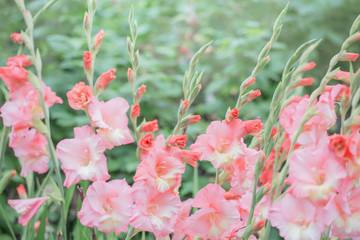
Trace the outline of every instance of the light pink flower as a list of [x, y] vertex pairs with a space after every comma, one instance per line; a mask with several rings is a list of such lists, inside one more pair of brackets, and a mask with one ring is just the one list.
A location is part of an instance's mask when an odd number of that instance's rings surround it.
[[345, 170], [341, 163], [341, 159], [338, 158], [334, 152], [330, 151], [327, 144], [318, 145], [314, 145], [295, 150], [291, 156], [289, 170], [289, 182], [291, 185], [290, 190], [295, 197], [301, 197], [306, 198], [314, 202], [325, 203], [334, 195], [335, 195], [347, 175]]
[[36, 172], [41, 174], [47, 172], [48, 168], [47, 164], [49, 160], [47, 153], [47, 141], [46, 137], [39, 133], [36, 129], [32, 128], [33, 129], [23, 129], [17, 131], [13, 130], [10, 135], [10, 141], [9, 146], [13, 148], [16, 157], [20, 159], [22, 163], [22, 169], [20, 175], [23, 177], [25, 177], [33, 172]]
[[[181, 207], [179, 211], [174, 229], [174, 234], [172, 238], [174, 240], [183, 240], [186, 235], [184, 232], [185, 222], [189, 215], [192, 208], [193, 199], [187, 199], [186, 201], [182, 202]], [[187, 239], [191, 238], [192, 240], [192, 236], [188, 236]]]
[[128, 127], [128, 119], [126, 115], [127, 110], [129, 109], [129, 105], [125, 99], [118, 97], [110, 100], [106, 102], [99, 101], [94, 96], [91, 103], [88, 107], [88, 111], [91, 118], [92, 124], [93, 126], [98, 127], [97, 134], [101, 137], [105, 144], [107, 149], [111, 149], [115, 146], [118, 146], [131, 143], [134, 141], [131, 135], [131, 133]]
[[147, 231], [153, 232], [157, 238], [160, 237], [164, 237], [168, 235], [174, 231], [174, 226], [176, 222], [178, 213], [180, 209], [181, 205], [180, 197], [170, 192], [161, 193], [145, 184], [142, 180], [134, 183], [133, 188], [133, 193], [135, 204], [133, 207], [133, 215], [130, 220], [130, 224], [135, 228], [141, 229]]
[[88, 189], [80, 211], [78, 213], [81, 224], [91, 227], [97, 227], [101, 231], [110, 234], [114, 231], [117, 235], [121, 232], [128, 232], [128, 224], [132, 214], [132, 210], [133, 200], [131, 187], [127, 184], [126, 179], [121, 180], [115, 180], [107, 182], [99, 181], [93, 183]]
[[67, 94], [68, 102], [71, 108], [75, 110], [86, 110], [88, 105], [91, 101], [92, 96], [93, 98], [93, 93], [91, 87], [86, 85], [85, 84], [84, 82], [80, 82], [76, 84], [75, 85], [72, 90], [68, 91]]
[[66, 178], [64, 184], [64, 186], [68, 187], [79, 182], [80, 180], [103, 181], [107, 180], [111, 177], [108, 173], [106, 159], [104, 152], [106, 148], [100, 137], [94, 134], [90, 126], [74, 127], [74, 139], [65, 139], [59, 142], [56, 148], [56, 154], [62, 163], [61, 167], [65, 174]]
[[28, 71], [19, 64], [23, 64], [20, 60], [25, 57], [27, 58], [27, 56], [22, 57], [22, 55], [20, 55], [21, 57], [18, 56], [12, 60], [8, 61], [7, 67], [0, 67], [0, 77], [5, 83], [7, 87], [10, 91], [11, 92], [22, 86], [25, 83], [29, 81], [28, 78]]
[[205, 239], [223, 239], [232, 232], [234, 227], [240, 223], [240, 215], [235, 206], [231, 202], [226, 200], [224, 196], [225, 190], [216, 184], [209, 184], [198, 192], [193, 202], [193, 207], [201, 208], [186, 220], [184, 231], [186, 234], [198, 236]]
[[269, 218], [271, 225], [279, 229], [280, 236], [288, 240], [319, 240], [322, 232], [326, 229], [317, 223], [316, 207], [309, 201], [305, 199], [295, 198], [290, 194], [286, 193], [284, 197], [276, 201], [273, 205], [269, 210]]
[[27, 224], [30, 220], [36, 213], [43, 203], [50, 199], [48, 198], [50, 197], [42, 197], [38, 198], [24, 199], [8, 200], [8, 204], [18, 213], [22, 215], [18, 220], [19, 224], [26, 226]]
[[181, 178], [182, 174], [185, 170], [185, 165], [177, 158], [173, 156], [166, 151], [160, 148], [153, 148], [146, 157], [142, 160], [137, 169], [136, 173], [134, 177], [134, 181], [138, 181], [143, 180], [149, 185], [156, 189], [160, 192], [165, 192], [176, 188], [180, 186]]

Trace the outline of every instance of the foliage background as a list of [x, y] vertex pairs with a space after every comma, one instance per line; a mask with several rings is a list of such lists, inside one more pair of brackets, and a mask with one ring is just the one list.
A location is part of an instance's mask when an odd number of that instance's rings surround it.
[[[137, 84], [147, 84], [147, 91], [141, 103], [142, 116], [148, 120], [159, 119], [160, 132], [169, 135], [175, 123], [177, 109], [182, 95], [181, 88], [184, 73], [194, 52], [207, 42], [215, 41], [200, 62], [199, 70], [204, 69], [203, 88], [191, 111], [202, 116], [202, 120], [188, 129], [189, 139], [188, 146], [195, 140], [197, 135], [204, 133], [210, 121], [223, 119], [227, 108], [235, 105], [241, 81], [247, 77], [255, 65], [258, 54], [271, 35], [272, 25], [277, 15], [288, 1], [278, 0], [199, 0], [195, 1], [187, 0], [143, 0], [139, 1], [123, 0], [99, 0], [94, 22], [93, 34], [104, 28], [105, 36], [96, 60], [95, 78], [105, 71], [115, 67], [117, 77], [102, 94], [103, 101], [120, 95], [131, 102], [130, 87], [126, 79], [127, 69], [130, 65], [126, 48], [126, 38], [129, 34], [127, 19], [129, 8], [133, 3], [138, 24], [138, 34], [137, 47], [140, 51], [140, 70]], [[271, 62], [259, 76], [253, 88], [261, 90], [262, 96], [249, 104], [239, 113], [243, 120], [258, 118], [266, 120], [269, 102], [286, 61], [301, 43], [314, 38], [324, 39], [312, 57], [318, 66], [306, 76], [315, 78], [315, 86], [325, 72], [331, 56], [337, 52], [347, 35], [352, 22], [360, 12], [358, 0], [293, 0], [290, 4], [281, 35], [270, 54]], [[83, 112], [73, 110], [68, 106], [65, 95], [77, 82], [86, 80], [82, 65], [82, 52], [88, 49], [82, 27], [83, 17], [87, 7], [85, 0], [70, 1], [60, 0], [38, 20], [35, 29], [35, 44], [40, 49], [43, 60], [43, 79], [64, 100], [64, 104], [54, 106], [51, 110], [53, 139], [56, 143], [62, 139], [73, 137], [72, 127], [88, 124], [88, 120]], [[24, 30], [25, 25], [18, 9], [12, 0], [2, 0], [0, 4], [0, 66], [5, 65], [8, 57], [16, 55], [18, 47], [9, 37], [10, 33]], [[109, 170], [112, 178], [126, 178], [130, 184], [137, 166], [135, 152], [135, 144], [114, 148], [111, 152], [107, 152]], [[14, 187], [25, 181], [17, 175], [3, 194], [0, 195], [0, 203], [5, 206], [12, 222], [16, 222], [16, 213], [5, 204], [6, 198], [16, 198]], [[212, 180], [213, 170], [208, 163], [200, 163], [200, 187]], [[186, 196], [192, 196], [191, 169], [186, 169], [181, 192]], [[20, 170], [20, 165], [13, 155], [12, 149], [7, 149], [4, 168]], [[24, 2], [33, 15], [48, 1], [43, 0], [28, 0]], [[0, 217], [0, 239], [8, 232]], [[0, 105], [4, 104], [5, 98], [1, 93]], [[21, 232], [20, 225], [15, 226], [16, 231]], [[76, 212], [68, 220], [74, 221]]]

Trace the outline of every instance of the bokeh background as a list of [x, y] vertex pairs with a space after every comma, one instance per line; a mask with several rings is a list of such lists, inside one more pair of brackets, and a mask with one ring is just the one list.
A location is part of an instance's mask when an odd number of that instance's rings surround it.
[[[94, 21], [93, 35], [103, 28], [106, 33], [96, 60], [95, 69], [95, 79], [103, 72], [113, 68], [117, 68], [116, 77], [101, 95], [102, 101], [120, 96], [132, 102], [130, 88], [126, 78], [127, 69], [130, 65], [126, 47], [126, 36], [130, 35], [127, 19], [130, 7], [133, 3], [138, 24], [138, 34], [137, 47], [140, 52], [140, 66], [137, 84], [147, 84], [147, 91], [141, 103], [141, 116], [148, 120], [159, 119], [160, 133], [169, 136], [175, 124], [177, 110], [182, 94], [182, 84], [184, 73], [193, 54], [203, 45], [212, 40], [212, 44], [197, 68], [204, 71], [201, 92], [191, 109], [191, 113], [201, 115], [202, 119], [199, 123], [188, 128], [189, 144], [195, 140], [197, 135], [204, 133], [210, 121], [223, 119], [227, 108], [235, 105], [241, 81], [249, 75], [256, 63], [257, 55], [271, 36], [272, 26], [278, 14], [288, 1], [278, 0], [184, 0], [180, 1], [172, 0], [98, 0], [98, 6]], [[300, 44], [314, 38], [323, 38], [322, 43], [310, 57], [318, 64], [315, 69], [306, 74], [307, 77], [315, 77], [315, 87], [326, 70], [329, 60], [339, 49], [343, 40], [347, 37], [351, 24], [360, 12], [359, 0], [292, 0], [290, 4], [281, 35], [271, 51], [271, 61], [258, 77], [253, 89], [259, 89], [263, 94], [240, 111], [240, 116], [243, 120], [258, 118], [266, 120], [270, 99], [287, 60]], [[83, 17], [87, 7], [85, 0], [60, 0], [38, 19], [35, 29], [35, 44], [40, 50], [43, 61], [43, 79], [64, 101], [63, 105], [58, 104], [51, 108], [52, 130], [55, 143], [65, 138], [73, 138], [73, 127], [88, 124], [88, 120], [84, 113], [70, 108], [66, 99], [66, 94], [78, 81], [86, 81], [82, 63], [83, 51], [88, 50], [82, 26]], [[0, 66], [5, 65], [8, 57], [16, 55], [18, 47], [8, 36], [12, 33], [24, 30], [25, 26], [21, 15], [14, 1], [8, 0], [0, 0]], [[138, 163], [135, 154], [135, 143], [127, 146], [121, 146], [107, 152], [109, 170], [112, 178], [126, 178], [130, 184]], [[3, 194], [0, 195], [0, 202], [9, 213], [11, 221], [16, 222], [16, 213], [5, 204], [7, 198], [16, 197], [14, 187], [25, 181], [17, 176]], [[214, 171], [209, 164], [200, 163], [200, 188], [212, 180]], [[180, 190], [184, 197], [191, 196], [192, 186], [192, 169], [187, 169], [184, 175], [184, 182]], [[13, 156], [12, 149], [7, 149], [4, 168], [20, 170], [20, 164]], [[33, 15], [48, 1], [45, 0], [28, 0], [24, 2]], [[0, 240], [7, 232], [6, 226], [0, 216]], [[0, 94], [0, 106], [5, 102], [4, 94]], [[75, 219], [76, 212], [69, 218], [70, 222]], [[49, 220], [55, 222], [58, 215]], [[15, 229], [21, 232], [19, 224]], [[304, 91], [311, 91], [311, 86]], [[40, 179], [44, 176], [36, 176]]]

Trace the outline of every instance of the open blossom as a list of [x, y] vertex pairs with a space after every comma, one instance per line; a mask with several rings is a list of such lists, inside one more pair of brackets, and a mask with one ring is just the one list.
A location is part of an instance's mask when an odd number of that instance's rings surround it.
[[84, 82], [80, 82], [76, 84], [75, 85], [72, 90], [68, 91], [67, 94], [68, 102], [71, 108], [75, 110], [85, 110], [91, 101], [93, 94], [91, 87], [86, 85]]
[[174, 229], [174, 234], [172, 238], [174, 240], [183, 240], [186, 234], [185, 235], [184, 231], [186, 220], [189, 217], [191, 209], [192, 209], [193, 199], [187, 199], [187, 200], [181, 203], [181, 207], [179, 211]]
[[138, 167], [135, 175], [133, 180], [138, 181], [143, 180], [147, 184], [156, 189], [160, 192], [165, 192], [175, 188], [179, 186], [181, 181], [181, 176], [185, 169], [185, 165], [177, 158], [171, 155], [163, 149], [159, 148], [153, 148], [145, 158], [141, 162]]
[[20, 217], [18, 220], [19, 224], [26, 226], [27, 224], [30, 220], [36, 213], [42, 205], [42, 204], [48, 200], [49, 200], [49, 197], [42, 197], [38, 198], [24, 199], [8, 200], [8, 204], [18, 213], [22, 215]]
[[153, 232], [157, 238], [166, 236], [173, 232], [177, 220], [176, 216], [177, 216], [180, 209], [181, 205], [180, 197], [170, 192], [161, 193], [155, 189], [146, 185], [143, 181], [139, 181], [134, 183], [133, 187], [133, 195], [135, 203], [133, 207], [133, 214], [130, 220], [130, 225], [136, 228], [147, 231]]
[[306, 198], [314, 202], [325, 203], [333, 196], [335, 195], [347, 175], [345, 169], [342, 164], [341, 161], [334, 152], [330, 151], [327, 144], [320, 144], [318, 145], [307, 146], [303, 148], [295, 150], [291, 156], [289, 168], [289, 181], [291, 184], [290, 190], [294, 196], [299, 197]]
[[132, 214], [132, 210], [133, 200], [131, 187], [127, 184], [126, 179], [116, 180], [107, 182], [99, 181], [93, 183], [88, 189], [80, 211], [78, 213], [81, 224], [91, 227], [97, 227], [100, 231], [111, 234], [113, 231], [117, 234], [128, 231], [128, 224]]
[[101, 138], [105, 144], [107, 149], [111, 149], [115, 146], [118, 146], [131, 143], [134, 141], [131, 135], [131, 133], [128, 127], [128, 119], [126, 113], [129, 108], [129, 105], [125, 99], [118, 97], [110, 100], [106, 102], [100, 101], [94, 96], [91, 103], [88, 107], [88, 111], [92, 122], [92, 125], [101, 129], [97, 129], [97, 133]]
[[16, 158], [17, 157], [21, 160], [22, 164], [22, 169], [20, 175], [24, 177], [34, 172], [40, 173], [44, 173], [49, 169], [47, 164], [49, 160], [46, 147], [47, 145], [47, 141], [46, 137], [39, 133], [36, 129], [32, 128], [33, 129], [23, 129], [17, 131], [13, 130], [10, 135], [10, 141], [9, 145], [13, 148]]
[[308, 200], [294, 197], [290, 194], [286, 193], [284, 197], [276, 201], [273, 205], [269, 210], [269, 218], [271, 225], [279, 229], [280, 236], [287, 240], [319, 240], [322, 232], [326, 229], [317, 219], [317, 210], [315, 206]]
[[0, 67], [0, 77], [5, 83], [7, 87], [10, 91], [11, 92], [22, 86], [25, 83], [29, 81], [28, 78], [28, 71], [24, 68], [23, 67], [29, 66], [32, 64], [31, 62], [26, 55], [19, 55], [17, 56], [8, 58], [7, 65], [7, 67]]
[[64, 182], [64, 186], [68, 187], [79, 182], [81, 180], [104, 181], [110, 178], [107, 168], [106, 158], [104, 154], [106, 148], [101, 138], [94, 134], [90, 126], [74, 127], [74, 139], [65, 139], [59, 142], [56, 148], [56, 154], [62, 163], [61, 167], [64, 172], [66, 177]]
[[185, 221], [184, 233], [191, 235], [198, 236], [204, 239], [208, 239], [212, 240], [217, 239], [225, 239], [225, 236], [229, 234], [234, 226], [240, 224], [240, 215], [233, 204], [225, 199], [224, 195], [226, 191], [216, 184], [209, 184], [199, 191], [194, 199], [192, 206], [200, 209], [198, 210]]

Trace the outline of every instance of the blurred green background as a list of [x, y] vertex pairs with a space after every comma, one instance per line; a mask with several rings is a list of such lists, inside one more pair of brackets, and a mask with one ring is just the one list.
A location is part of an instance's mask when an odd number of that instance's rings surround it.
[[[130, 65], [126, 47], [126, 38], [129, 34], [127, 18], [131, 4], [133, 4], [138, 25], [138, 34], [137, 47], [140, 52], [140, 67], [136, 84], [147, 84], [147, 91], [141, 103], [141, 116], [149, 120], [159, 119], [160, 132], [169, 135], [175, 124], [177, 110], [182, 94], [182, 80], [191, 57], [201, 46], [212, 40], [214, 41], [197, 68], [204, 71], [202, 90], [190, 111], [203, 117], [200, 122], [188, 128], [189, 144], [195, 140], [197, 135], [204, 133], [210, 121], [223, 119], [227, 108], [235, 105], [241, 81], [249, 75], [256, 63], [258, 53], [271, 36], [272, 26], [278, 14], [288, 1], [278, 0], [193, 0], [178, 1], [174, 0], [99, 0], [94, 22], [93, 36], [102, 28], [106, 33], [95, 63], [95, 78], [105, 71], [115, 67], [117, 77], [100, 96], [104, 101], [120, 95], [131, 103], [130, 87], [126, 78], [127, 69]], [[260, 89], [263, 94], [240, 111], [240, 118], [245, 119], [261, 118], [265, 122], [271, 97], [287, 60], [300, 44], [314, 38], [323, 38], [322, 42], [311, 58], [318, 66], [305, 77], [315, 77], [315, 86], [326, 70], [329, 60], [338, 50], [343, 40], [347, 37], [352, 22], [360, 12], [359, 0], [293, 0], [290, 4], [281, 35], [271, 51], [271, 61], [258, 77], [253, 89]], [[86, 81], [82, 63], [83, 51], [88, 50], [82, 26], [83, 17], [87, 7], [85, 0], [60, 0], [40, 18], [35, 27], [35, 45], [40, 49], [43, 60], [43, 79], [65, 102], [61, 105], [57, 104], [51, 110], [53, 139], [56, 143], [62, 139], [73, 137], [73, 127], [89, 124], [84, 112], [72, 110], [67, 103], [65, 94], [79, 81]], [[23, 30], [25, 26], [22, 17], [13, 0], [1, 0], [0, 5], [0, 66], [5, 65], [8, 57], [15, 56], [19, 47], [8, 37], [11, 33]], [[135, 143], [127, 146], [117, 147], [107, 153], [109, 170], [112, 178], [126, 178], [131, 182], [138, 163], [135, 154]], [[208, 163], [200, 163], [200, 186], [204, 186], [213, 177], [213, 170]], [[187, 169], [181, 191], [186, 196], [191, 196], [192, 186], [191, 180], [192, 170]], [[20, 165], [12, 155], [12, 150], [8, 148], [4, 168], [20, 170]], [[29, 0], [24, 2], [33, 15], [48, 1], [43, 0]], [[11, 198], [17, 197], [13, 189], [8, 188], [6, 194]], [[14, 187], [24, 180], [17, 176], [11, 184]], [[6, 225], [1, 222], [0, 231], [7, 232]], [[15, 223], [15, 213], [6, 206]], [[0, 105], [4, 104], [4, 95], [0, 96]], [[2, 205], [6, 198], [3, 193], [0, 199]], [[69, 220], [76, 218], [74, 214]]]

